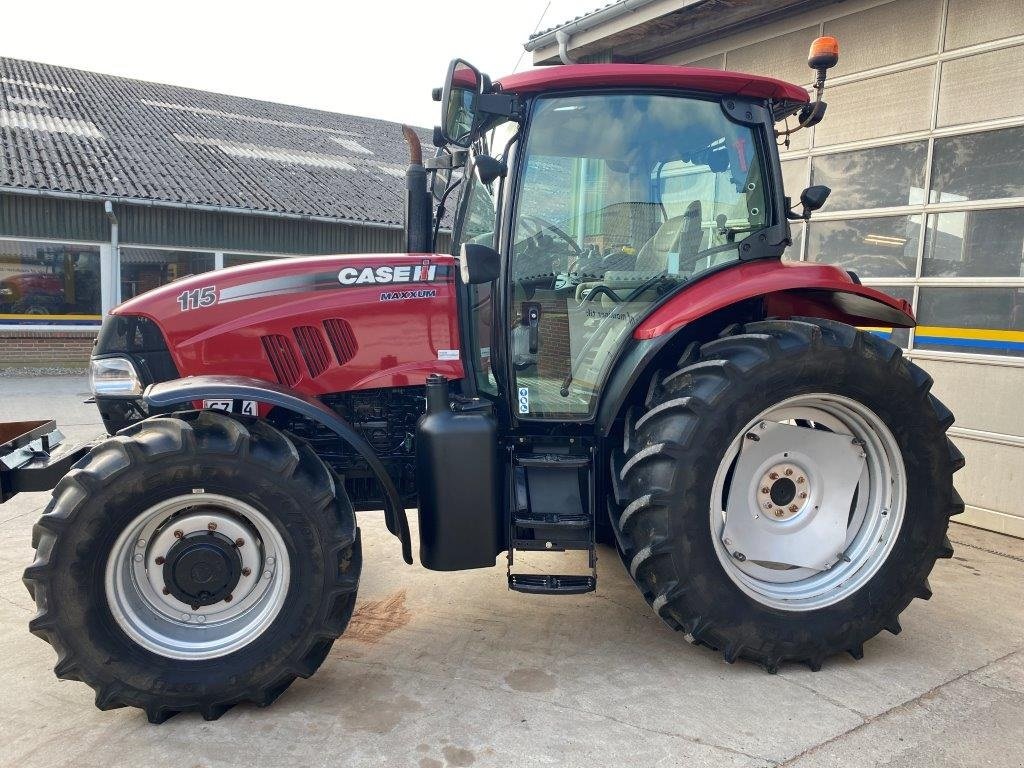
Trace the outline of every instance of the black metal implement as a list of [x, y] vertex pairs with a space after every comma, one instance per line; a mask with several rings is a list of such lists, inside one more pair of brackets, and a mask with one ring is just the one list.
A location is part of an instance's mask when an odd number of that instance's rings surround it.
[[64, 445], [64, 436], [57, 428], [54, 420], [29, 421], [0, 423], [0, 504], [21, 492], [38, 492], [52, 489], [77, 461], [91, 449], [91, 443], [70, 446]]

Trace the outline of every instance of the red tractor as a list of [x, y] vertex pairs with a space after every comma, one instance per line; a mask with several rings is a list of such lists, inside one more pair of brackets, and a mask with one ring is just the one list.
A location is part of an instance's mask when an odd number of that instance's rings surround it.
[[[912, 309], [834, 266], [783, 262], [792, 219], [806, 218], [826, 200], [828, 188], [810, 187], [796, 211], [784, 193], [776, 142], [821, 119], [823, 74], [839, 55], [827, 42], [812, 49], [818, 96], [775, 79], [711, 70], [624, 64], [558, 66], [492, 80], [458, 59], [435, 97], [444, 105], [437, 156], [421, 163], [416, 140], [408, 178], [407, 253], [291, 259], [232, 268], [175, 282], [123, 303], [105, 319], [91, 363], [92, 389], [110, 436], [79, 449], [57, 448], [53, 423], [8, 428], [2, 494], [56, 486], [33, 535], [36, 556], [23, 578], [39, 609], [29, 628], [57, 651], [56, 675], [93, 686], [98, 707], [139, 706], [154, 723], [186, 710], [214, 719], [239, 701], [270, 705], [295, 678], [314, 674], [352, 615], [363, 555], [354, 510], [381, 509], [409, 564], [414, 560], [405, 507], [418, 507], [420, 563], [441, 572], [491, 566], [506, 551], [510, 590], [563, 596], [595, 590], [597, 543], [610, 542], [654, 612], [690, 641], [774, 671], [785, 661], [817, 667], [833, 653], [861, 656], [863, 644], [882, 630], [899, 633], [899, 615], [915, 597], [929, 598], [928, 576], [937, 558], [950, 556], [947, 521], [963, 507], [951, 480], [964, 461], [945, 435], [954, 417], [929, 391], [931, 380], [891, 343], [856, 326], [913, 327]], [[588, 552], [587, 572], [559, 575], [514, 572], [515, 553]], [[433, 250], [448, 204], [455, 201], [451, 256]]]

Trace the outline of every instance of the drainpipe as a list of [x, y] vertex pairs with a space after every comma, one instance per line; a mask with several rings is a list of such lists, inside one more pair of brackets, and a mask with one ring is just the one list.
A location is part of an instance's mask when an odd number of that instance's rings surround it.
[[568, 49], [570, 38], [570, 33], [564, 29], [558, 29], [555, 33], [555, 37], [558, 44], [558, 54], [563, 64], [573, 64], [577, 62], [568, 54]]
[[104, 212], [110, 223], [110, 246], [111, 254], [105, 290], [101, 292], [102, 311], [105, 315], [119, 302], [120, 272], [119, 243], [119, 223], [113, 207], [113, 203], [109, 200], [104, 200]]

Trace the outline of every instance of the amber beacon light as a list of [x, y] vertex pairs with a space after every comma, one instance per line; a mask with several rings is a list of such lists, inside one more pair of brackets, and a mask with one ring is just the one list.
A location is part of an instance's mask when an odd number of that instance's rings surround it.
[[835, 66], [839, 59], [839, 44], [836, 38], [829, 36], [822, 36], [815, 39], [811, 45], [808, 57], [808, 63], [809, 67], [819, 72], [819, 76], [823, 77], [825, 71]]

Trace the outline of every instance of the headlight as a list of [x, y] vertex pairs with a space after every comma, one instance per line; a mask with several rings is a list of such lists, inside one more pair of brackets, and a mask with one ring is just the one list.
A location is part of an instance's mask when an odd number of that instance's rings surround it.
[[95, 396], [137, 396], [142, 394], [143, 388], [138, 375], [131, 360], [121, 357], [109, 357], [111, 358], [91, 359], [90, 364], [90, 389]]

